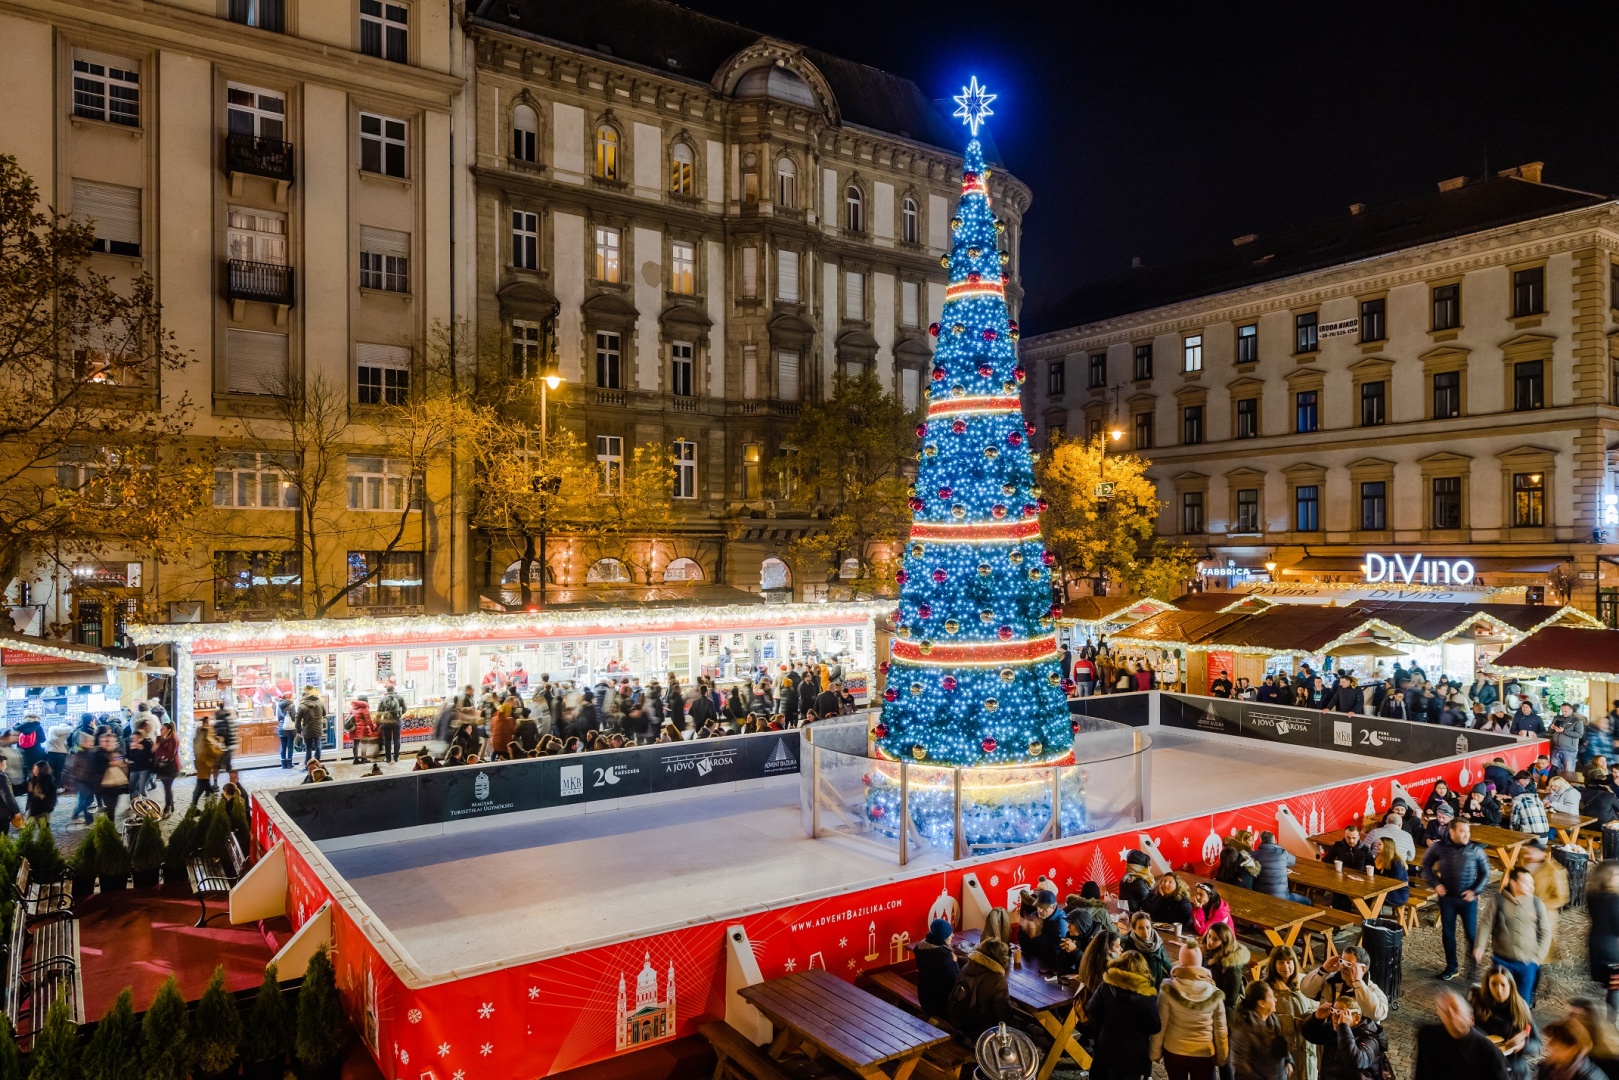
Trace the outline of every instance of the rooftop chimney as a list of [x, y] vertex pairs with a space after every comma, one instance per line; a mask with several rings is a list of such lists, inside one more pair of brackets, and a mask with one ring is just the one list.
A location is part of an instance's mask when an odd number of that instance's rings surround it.
[[1349, 211], [1352, 216], [1358, 216], [1365, 210], [1365, 203], [1356, 202], [1349, 205]]
[[1139, 256], [1132, 256], [1131, 261], [1131, 271], [1144, 269], [1142, 258]]
[[1497, 177], [1513, 177], [1520, 178], [1528, 182], [1537, 184], [1542, 182], [1541, 177], [1544, 162], [1532, 162], [1497, 172]]
[[1438, 182], [1438, 190], [1443, 193], [1459, 189], [1464, 186], [1467, 181], [1465, 175]]
[[1234, 238], [1232, 241], [1233, 246], [1240, 247], [1254, 242], [1259, 238], [1257, 234], [1251, 233]]

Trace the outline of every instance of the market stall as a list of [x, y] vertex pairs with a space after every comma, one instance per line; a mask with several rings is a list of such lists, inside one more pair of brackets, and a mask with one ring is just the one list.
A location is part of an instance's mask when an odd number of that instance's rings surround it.
[[1503, 691], [1513, 679], [1548, 712], [1568, 701], [1585, 716], [1605, 714], [1619, 697], [1619, 632], [1605, 627], [1554, 625], [1541, 628], [1510, 647], [1485, 666], [1484, 671], [1500, 680]]
[[246, 758], [276, 755], [279, 709], [312, 686], [330, 714], [325, 745], [336, 749], [346, 738], [340, 720], [356, 697], [367, 696], [372, 705], [392, 685], [407, 703], [401, 741], [427, 739], [440, 705], [463, 687], [531, 686], [548, 676], [553, 683], [590, 686], [629, 679], [666, 684], [671, 675], [687, 687], [701, 675], [738, 684], [764, 672], [774, 676], [791, 663], [812, 661], [840, 668], [846, 686], [862, 704], [873, 681], [877, 656], [876, 623], [888, 606], [872, 604], [757, 604], [694, 608], [625, 608], [551, 612], [135, 626], [128, 631], [136, 644], [170, 647], [177, 675], [176, 711], [184, 724], [211, 717], [222, 703], [235, 709]]
[[1062, 613], [1056, 621], [1060, 643], [1076, 650], [1088, 643], [1094, 644], [1121, 631], [1145, 618], [1173, 608], [1173, 604], [1152, 598], [1135, 596], [1091, 596], [1073, 597], [1062, 605]]
[[22, 635], [0, 634], [0, 686], [4, 692], [6, 726], [16, 725], [27, 715], [36, 715], [49, 726], [53, 721], [76, 722], [82, 713], [100, 715], [117, 712], [145, 696], [146, 676], [141, 663], [96, 647], [34, 638]]

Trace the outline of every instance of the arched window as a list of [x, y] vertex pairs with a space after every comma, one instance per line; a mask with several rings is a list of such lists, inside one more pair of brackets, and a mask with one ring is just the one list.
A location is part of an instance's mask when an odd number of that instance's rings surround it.
[[511, 155], [513, 159], [531, 163], [536, 161], [538, 122], [534, 109], [526, 104], [520, 104], [513, 110], [512, 123], [512, 146]]
[[845, 197], [845, 229], [856, 232], [862, 232], [864, 224], [863, 205], [863, 193], [859, 185], [851, 182], [846, 188]]
[[796, 165], [792, 159], [784, 156], [778, 159], [776, 171], [776, 204], [782, 208], [797, 208], [796, 182]]
[[689, 558], [679, 558], [670, 562], [665, 568], [663, 574], [663, 579], [666, 583], [685, 582], [695, 582], [704, 580], [704, 574], [700, 564]]
[[619, 560], [611, 558], [603, 558], [594, 563], [587, 572], [586, 579], [587, 584], [601, 584], [605, 583], [622, 584], [631, 582], [631, 576], [625, 564]]
[[676, 142], [670, 150], [670, 178], [669, 189], [671, 193], [687, 196], [694, 195], [694, 155], [690, 146], [683, 142]]
[[918, 238], [918, 207], [914, 198], [908, 196], [903, 200], [902, 211], [902, 238], [905, 243], [916, 243]]
[[596, 155], [595, 168], [597, 177], [608, 180], [620, 180], [621, 166], [619, 152], [619, 135], [615, 128], [607, 124], [601, 124], [596, 131]]
[[766, 592], [788, 590], [792, 589], [792, 574], [786, 563], [778, 558], [766, 558], [761, 565], [760, 584], [761, 590]]

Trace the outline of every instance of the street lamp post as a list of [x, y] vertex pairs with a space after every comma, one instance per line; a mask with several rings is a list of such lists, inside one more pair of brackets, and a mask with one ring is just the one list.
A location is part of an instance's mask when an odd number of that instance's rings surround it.
[[548, 518], [551, 500], [560, 489], [560, 478], [550, 475], [548, 451], [548, 391], [556, 389], [563, 380], [557, 372], [553, 357], [540, 381], [541, 405], [540, 449], [542, 466], [547, 472], [539, 481], [542, 506], [539, 554], [541, 571], [541, 579], [539, 587], [539, 606], [543, 609], [545, 602], [546, 579], [548, 570], [547, 553]]

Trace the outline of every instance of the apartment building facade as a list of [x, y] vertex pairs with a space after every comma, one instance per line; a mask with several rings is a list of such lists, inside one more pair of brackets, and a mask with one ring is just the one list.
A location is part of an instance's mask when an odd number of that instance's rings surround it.
[[[926, 328], [942, 307], [950, 217], [960, 192], [964, 132], [907, 80], [656, 0], [616, 0], [585, 6], [487, 0], [471, 6], [466, 31], [477, 147], [469, 212], [476, 222], [475, 310], [480, 336], [500, 335], [516, 368], [543, 361], [563, 380], [550, 396], [553, 420], [572, 429], [599, 461], [605, 496], [639, 445], [665, 450], [674, 458], [676, 525], [629, 568], [565, 541], [550, 548], [550, 580], [560, 585], [694, 581], [823, 595], [825, 567], [792, 565], [788, 542], [820, 526], [797, 504], [790, 432], [804, 402], [829, 395], [838, 376], [868, 371], [909, 406], [919, 406], [932, 351]], [[1009, 260], [1009, 301], [1016, 301], [1018, 237], [1029, 191], [1003, 170], [992, 181]], [[518, 550], [508, 538], [475, 537], [477, 586], [485, 595], [516, 580]]]
[[1206, 587], [1271, 579], [1280, 587], [1395, 585], [1368, 556], [1468, 563], [1467, 581], [1437, 584], [1521, 588], [1528, 602], [1572, 602], [1614, 620], [1619, 531], [1619, 386], [1619, 202], [1543, 183], [1538, 163], [1478, 181], [1447, 180], [1432, 194], [1373, 210], [1357, 205], [1340, 221], [1278, 237], [1240, 237], [1226, 253], [1087, 289], [1070, 298], [1059, 328], [1024, 339], [1022, 352], [1032, 371], [1025, 406], [1046, 441], [1122, 432], [1116, 443], [1146, 457], [1164, 503], [1158, 532], [1184, 540], [1204, 557], [1198, 571]]

